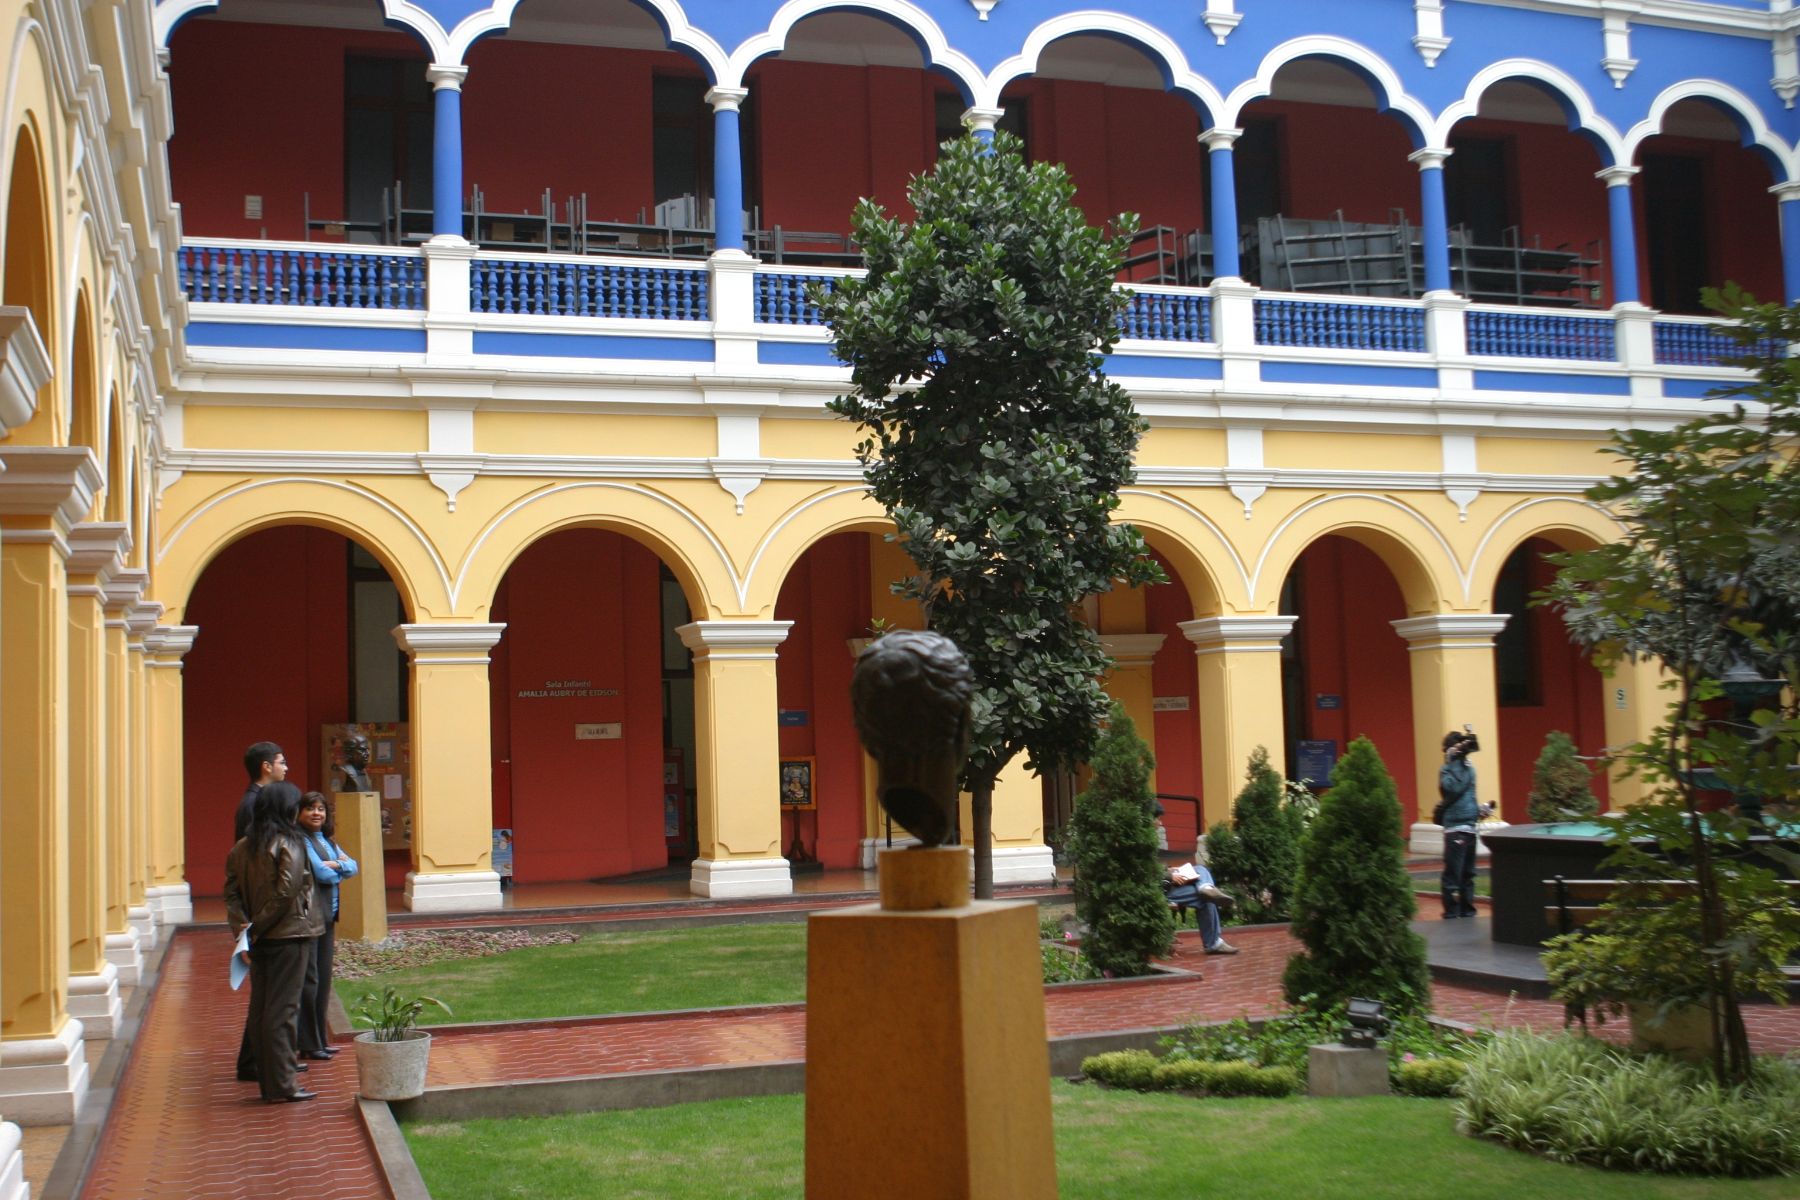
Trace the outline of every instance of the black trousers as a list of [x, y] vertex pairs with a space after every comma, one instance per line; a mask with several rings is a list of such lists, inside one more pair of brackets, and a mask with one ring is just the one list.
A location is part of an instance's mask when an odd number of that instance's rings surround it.
[[252, 990], [248, 1022], [253, 1044], [255, 1069], [262, 1097], [268, 1101], [292, 1095], [296, 1089], [295, 1060], [295, 1023], [314, 938], [265, 939], [252, 945], [250, 982]]
[[313, 940], [313, 952], [309, 961], [299, 1009], [298, 1048], [301, 1055], [316, 1054], [329, 1045], [329, 1026], [328, 1017], [332, 974], [335, 952], [335, 920], [327, 923], [321, 936]]
[[1444, 836], [1444, 866], [1441, 878], [1441, 895], [1444, 917], [1474, 917], [1477, 912], [1475, 905], [1475, 871], [1477, 836], [1474, 832], [1447, 832]]

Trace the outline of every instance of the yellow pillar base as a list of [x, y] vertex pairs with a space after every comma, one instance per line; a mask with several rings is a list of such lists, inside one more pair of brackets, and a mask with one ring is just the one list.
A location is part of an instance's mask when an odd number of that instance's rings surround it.
[[[868, 904], [809, 917], [806, 1096], [806, 1195], [814, 1200], [856, 1195], [864, 1200], [1043, 1200], [1057, 1195], [1036, 905], [1026, 902], [972, 902], [902, 911]], [[967, 895], [968, 848], [891, 851], [881, 855], [882, 895], [919, 905], [948, 901], [953, 879], [958, 900]]]
[[358, 864], [358, 874], [339, 884], [339, 915], [338, 938], [360, 941], [380, 941], [387, 936], [383, 848], [380, 823], [380, 796], [374, 792], [337, 793], [335, 815], [336, 841]]

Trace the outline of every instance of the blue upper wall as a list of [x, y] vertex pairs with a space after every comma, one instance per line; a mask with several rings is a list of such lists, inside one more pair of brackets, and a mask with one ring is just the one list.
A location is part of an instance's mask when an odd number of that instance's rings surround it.
[[[928, 59], [957, 79], [973, 103], [993, 103], [1006, 78], [1030, 73], [1030, 57], [1055, 34], [1106, 33], [1137, 45], [1181, 85], [1215, 124], [1233, 121], [1242, 103], [1264, 92], [1275, 65], [1298, 54], [1327, 55], [1356, 67], [1424, 144], [1442, 141], [1445, 113], [1464, 100], [1480, 73], [1505, 60], [1527, 60], [1527, 71], [1561, 92], [1576, 120], [1585, 111], [1608, 160], [1631, 154], [1633, 128], [1655, 119], [1674, 97], [1708, 93], [1733, 112], [1749, 141], [1760, 140], [1773, 157], [1791, 163], [1800, 120], [1775, 91], [1774, 16], [1767, 0], [1717, 0], [1687, 5], [1689, 27], [1631, 24], [1628, 51], [1637, 64], [1617, 87], [1601, 62], [1611, 52], [1598, 14], [1543, 11], [1475, 0], [1445, 0], [1442, 29], [1450, 44], [1430, 67], [1412, 42], [1419, 29], [1413, 5], [1399, 0], [1235, 1], [1240, 22], [1220, 39], [1207, 25], [1204, 0], [1105, 0], [1105, 5], [1077, 0], [996, 0], [984, 21], [971, 0], [630, 0], [657, 18], [671, 42], [703, 62], [715, 80], [738, 85], [751, 62], [778, 49], [791, 25], [821, 11], [856, 11], [878, 15], [907, 29]], [[503, 32], [521, 0], [369, 0], [394, 24], [417, 33], [438, 61], [460, 62], [475, 39]], [[165, 31], [189, 13], [217, 7], [217, 0], [157, 0], [158, 23]], [[1800, 177], [1780, 167], [1776, 178]]]

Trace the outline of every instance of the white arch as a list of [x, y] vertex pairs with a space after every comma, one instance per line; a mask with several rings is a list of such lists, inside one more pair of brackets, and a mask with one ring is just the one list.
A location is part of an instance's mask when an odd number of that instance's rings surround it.
[[1594, 511], [1606, 522], [1616, 527], [1621, 534], [1628, 532], [1626, 526], [1611, 512], [1603, 506], [1578, 495], [1536, 497], [1522, 501], [1504, 512], [1481, 536], [1471, 557], [1468, 575], [1470, 583], [1478, 575], [1484, 556], [1503, 528], [1530, 509], [1546, 504], [1571, 504]]
[[[1187, 501], [1154, 489], [1136, 486], [1127, 486], [1120, 489], [1120, 496], [1130, 495], [1167, 504], [1177, 509], [1212, 535], [1223, 550], [1236, 574], [1244, 599], [1253, 604], [1256, 598], [1253, 580], [1243, 560], [1225, 532], [1212, 518]], [[1190, 547], [1195, 555], [1201, 557], [1198, 546]]]
[[1438, 146], [1447, 146], [1452, 127], [1462, 120], [1477, 114], [1481, 98], [1488, 88], [1507, 79], [1531, 79], [1543, 84], [1557, 93], [1573, 107], [1579, 127], [1600, 140], [1612, 156], [1612, 166], [1627, 162], [1627, 154], [1617, 129], [1611, 122], [1598, 114], [1586, 90], [1572, 77], [1552, 65], [1535, 59], [1509, 58], [1492, 63], [1477, 73], [1470, 81], [1462, 99], [1450, 104], [1439, 117], [1432, 136]]
[[1219, 120], [1220, 125], [1236, 125], [1243, 107], [1252, 101], [1272, 94], [1274, 78], [1279, 69], [1290, 62], [1306, 57], [1328, 57], [1355, 64], [1374, 78], [1382, 90], [1388, 108], [1410, 120], [1421, 138], [1429, 139], [1435, 136], [1436, 123], [1429, 110], [1419, 101], [1407, 93], [1399, 76], [1382, 57], [1361, 44], [1330, 35], [1311, 35], [1288, 40], [1270, 50], [1261, 63], [1254, 78], [1234, 88], [1225, 101]]
[[[427, 42], [434, 65], [461, 66], [472, 45], [482, 36], [509, 28], [515, 10], [523, 0], [495, 0], [485, 9], [472, 13], [447, 32], [433, 14], [411, 0], [381, 0], [386, 17], [412, 29]], [[703, 60], [716, 79], [725, 66], [727, 56], [715, 40], [692, 25], [677, 0], [636, 0], [656, 12], [667, 29], [670, 44], [686, 47]]]
[[901, 22], [919, 36], [927, 50], [927, 64], [953, 74], [979, 101], [982, 73], [971, 59], [950, 47], [947, 39], [933, 18], [920, 7], [909, 0], [787, 0], [774, 15], [767, 31], [749, 38], [730, 54], [728, 65], [716, 76], [721, 87], [741, 87], [751, 65], [761, 58], [782, 50], [794, 25], [815, 13], [835, 9], [859, 9]]
[[1162, 31], [1146, 23], [1120, 13], [1094, 10], [1064, 14], [1046, 21], [1030, 31], [1019, 53], [999, 63], [985, 80], [975, 102], [978, 107], [1000, 107], [1000, 96], [1006, 85], [1020, 77], [1036, 73], [1043, 50], [1057, 39], [1083, 33], [1112, 33], [1132, 41], [1159, 59], [1170, 73], [1170, 90], [1187, 92], [1200, 100], [1213, 124], [1222, 124], [1223, 97], [1211, 83], [1194, 72], [1179, 46]]
[[1620, 162], [1629, 164], [1644, 140], [1660, 132], [1668, 110], [1683, 100], [1700, 98], [1713, 100], [1728, 107], [1745, 122], [1752, 134], [1751, 143], [1768, 151], [1786, 177], [1776, 183], [1800, 181], [1800, 162], [1792, 148], [1769, 128], [1758, 106], [1740, 91], [1720, 81], [1704, 79], [1689, 79], [1671, 85], [1660, 92], [1650, 106], [1646, 117], [1631, 127], [1623, 137], [1623, 146], [1626, 156]]
[[152, 16], [154, 44], [158, 49], [167, 50], [170, 36], [177, 25], [188, 16], [198, 12], [217, 8], [222, 0], [163, 0], [155, 6]]
[[[1257, 558], [1252, 578], [1251, 594], [1253, 603], [1261, 585], [1261, 576], [1270, 556], [1288, 531], [1301, 517], [1323, 506], [1353, 500], [1369, 500], [1392, 507], [1409, 517], [1428, 534], [1442, 552], [1450, 567], [1450, 574], [1462, 588], [1462, 601], [1467, 604], [1472, 583], [1472, 572], [1458, 564], [1454, 550], [1447, 539], [1431, 521], [1415, 509], [1388, 496], [1376, 493], [1346, 492], [1317, 498], [1302, 505], [1286, 516], [1270, 534]], [[1421, 554], [1420, 565], [1425, 565]]]

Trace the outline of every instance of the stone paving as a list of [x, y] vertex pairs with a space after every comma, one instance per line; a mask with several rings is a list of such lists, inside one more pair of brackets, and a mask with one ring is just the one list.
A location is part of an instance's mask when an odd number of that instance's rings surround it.
[[[229, 940], [223, 929], [185, 929], [168, 948], [160, 982], [124, 1075], [83, 1196], [96, 1200], [152, 1197], [361, 1198], [387, 1195], [353, 1104], [356, 1071], [350, 1047], [333, 1063], [314, 1062], [304, 1081], [321, 1096], [308, 1104], [261, 1105], [254, 1086], [233, 1081], [233, 1062], [247, 996], [227, 989], [224, 968]], [[706, 1065], [802, 1060], [805, 1016], [801, 1004], [752, 1009], [546, 1022], [442, 1031], [434, 1043], [429, 1083], [433, 1086], [571, 1077]], [[1172, 964], [1205, 975], [1143, 983], [1057, 986], [1046, 990], [1047, 1022], [1052, 1036], [1157, 1027], [1272, 1012], [1280, 1006], [1280, 973], [1293, 945], [1284, 927], [1229, 931], [1238, 956], [1205, 956], [1193, 931], [1181, 936]], [[1561, 1005], [1440, 983], [1433, 992], [1439, 1014], [1475, 1023], [1556, 1029], [1561, 1023]], [[1759, 1005], [1747, 1013], [1756, 1049], [1778, 1052], [1800, 1049], [1800, 1011]]]

